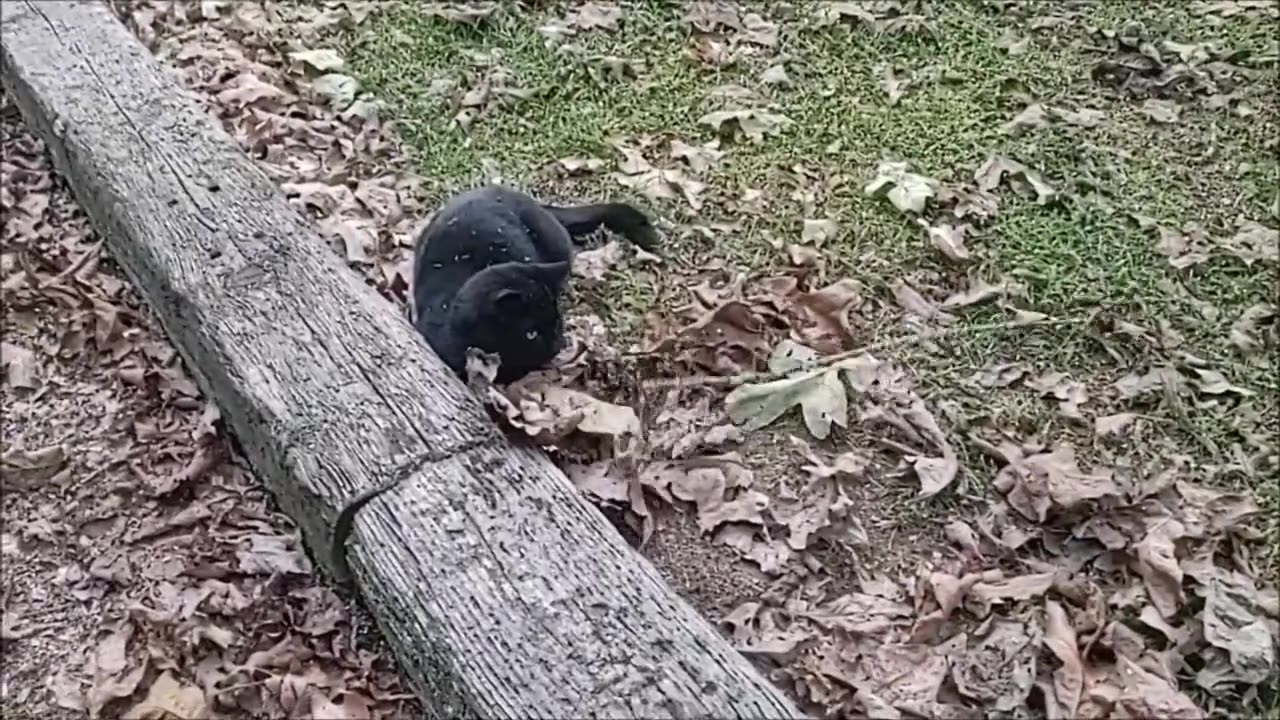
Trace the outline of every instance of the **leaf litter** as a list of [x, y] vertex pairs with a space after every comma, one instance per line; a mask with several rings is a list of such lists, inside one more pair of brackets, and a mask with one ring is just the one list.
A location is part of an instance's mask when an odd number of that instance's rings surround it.
[[[600, 318], [581, 314], [570, 320], [570, 348], [546, 371], [505, 389], [484, 381], [493, 368], [477, 363], [471, 384], [513, 428], [549, 448], [584, 495], [621, 513], [643, 542], [652, 537], [664, 507], [688, 510], [699, 530], [771, 579], [768, 591], [724, 614], [728, 633], [744, 653], [780, 662], [775, 678], [828, 712], [891, 717], [1010, 711], [1030, 703], [1053, 717], [1200, 713], [1184, 682], [1192, 667], [1197, 689], [1222, 697], [1259, 685], [1275, 635], [1275, 587], [1262, 585], [1247, 558], [1256, 506], [1200, 484], [1214, 468], [1185, 463], [1140, 469], [1111, 443], [1126, 437], [1151, 441], [1150, 402], [1173, 397], [1250, 399], [1249, 392], [1212, 365], [1187, 360], [1136, 372], [1104, 393], [1061, 372], [1007, 364], [974, 376], [985, 392], [1028, 392], [1056, 404], [1065, 435], [1050, 440], [986, 423], [963, 433], [947, 401], [935, 401], [908, 365], [887, 352], [964, 329], [964, 314], [985, 303], [1011, 314], [1008, 329], [1050, 321], [987, 263], [985, 226], [998, 212], [1003, 191], [1019, 193], [1042, 205], [1058, 204], [1071, 194], [1012, 156], [991, 153], [967, 182], [952, 184], [915, 173], [908, 162], [885, 161], [870, 176], [864, 194], [914, 217], [922, 240], [957, 270], [944, 278], [905, 276], [880, 289], [820, 274], [822, 255], [851, 229], [807, 200], [795, 242], [780, 244], [799, 267], [785, 274], [689, 284], [687, 305], [650, 314], [643, 343], [624, 354], [611, 347]], [[402, 269], [416, 206], [413, 181], [391, 173], [374, 184], [401, 204], [399, 221], [336, 188], [346, 180], [328, 164], [384, 156], [395, 147], [389, 130], [358, 112], [330, 120], [347, 95], [320, 92], [330, 114], [307, 126], [283, 112], [285, 97], [311, 97], [326, 69], [304, 63], [301, 75], [273, 57], [276, 74], [231, 86], [248, 89], [227, 99], [241, 108], [224, 116], [246, 149], [261, 148], [279, 180], [296, 184], [299, 205], [330, 223], [336, 248], [397, 302], [408, 288]], [[730, 141], [741, 136], [758, 144], [798, 129], [782, 105], [704, 112], [699, 123], [713, 131], [711, 143], [638, 137], [610, 142], [620, 159], [566, 158], [557, 162], [564, 173], [608, 173], [617, 184], [692, 216], [716, 200], [715, 169], [743, 149]], [[867, 545], [858, 506], [870, 483], [901, 493], [900, 478], [912, 478], [921, 497], [971, 493], [973, 477], [986, 477], [996, 495], [980, 518], [947, 524], [948, 542], [911, 572], [867, 573], [832, 590], [821, 550]], [[726, 3], [692, 3], [686, 10], [692, 58], [713, 67], [761, 61], [779, 87], [796, 82], [771, 55], [781, 38], [774, 20]], [[1133, 94], [1185, 87], [1210, 99], [1221, 86], [1209, 53], [1162, 44], [1146, 71], [1100, 63], [1091, 77]], [[528, 96], [498, 56], [471, 59], [444, 92], [464, 125]], [[932, 33], [931, 10], [915, 3], [818, 3], [805, 19], [881, 34]], [[1271, 229], [1242, 219], [1234, 233], [1167, 236], [1168, 255], [1189, 267], [1220, 255], [1248, 264], [1270, 262]], [[795, 438], [794, 481], [773, 485], [733, 449], [784, 425], [815, 440]], [[1110, 121], [1110, 112], [1055, 103], [1028, 107], [1005, 130], [1090, 129]], [[561, 44], [580, 33], [615, 33], [627, 19], [589, 2], [546, 24]], [[1226, 340], [1246, 357], [1275, 344], [1266, 308], [1241, 316]], [[576, 260], [575, 275], [597, 282], [629, 259], [608, 244]], [[267, 543], [255, 567], [297, 572], [287, 552]], [[1134, 68], [1145, 50], [1122, 34], [1104, 40]], [[908, 337], [876, 338], [886, 314], [899, 315]], [[451, 7], [430, 10], [453, 22], [485, 21], [494, 10], [470, 18]], [[908, 88], [896, 69], [884, 69], [890, 95]], [[271, 687], [283, 697], [297, 680], [283, 674]], [[210, 74], [191, 71], [187, 80], [204, 90]], [[313, 711], [340, 696], [310, 694]], [[762, 207], [763, 197], [743, 193], [742, 208]], [[338, 136], [341, 159], [318, 139]], [[971, 455], [975, 447], [997, 464], [993, 470]], [[354, 89], [351, 107], [375, 101]], [[911, 80], [934, 79], [927, 67]], [[1083, 421], [1085, 436], [1067, 431]], [[861, 448], [851, 438], [877, 438]]]
[[[52, 183], [53, 169], [39, 142], [25, 133], [7, 96], [3, 103], [5, 158], [3, 215], [5, 374], [5, 651], [16, 661], [6, 673], [6, 698], [25, 707], [74, 709], [91, 717], [279, 717], [299, 702], [329, 718], [402, 716], [409, 706], [387, 649], [376, 642], [346, 639], [369, 620], [320, 583], [302, 552], [296, 529], [272, 510], [260, 486], [231, 451], [214, 407], [205, 401], [127, 282], [105, 264], [106, 256], [66, 192]], [[392, 263], [400, 224], [415, 212], [413, 185], [389, 173], [345, 186], [349, 170], [391, 149], [377, 124], [354, 112], [341, 121], [335, 113], [353, 108], [343, 60], [334, 50], [304, 46], [260, 52], [239, 44], [251, 3], [220, 13], [191, 15], [197, 4], [137, 3], [121, 10], [127, 22], [157, 50], [169, 52], [193, 88], [208, 99], [230, 133], [278, 179], [293, 184], [305, 209], [358, 230], [362, 260]], [[37, 604], [52, 622], [18, 624], [23, 604]], [[279, 640], [281, 661], [254, 665], [252, 658]], [[278, 16], [252, 32], [283, 32], [287, 19]], [[298, 20], [318, 20], [333, 9], [300, 8]], [[405, 291], [371, 266], [384, 291]], [[315, 115], [296, 103], [314, 97]]]

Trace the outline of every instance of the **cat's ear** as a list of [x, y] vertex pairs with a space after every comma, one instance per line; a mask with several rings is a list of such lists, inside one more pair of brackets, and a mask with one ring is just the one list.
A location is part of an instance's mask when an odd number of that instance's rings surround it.
[[532, 267], [535, 271], [546, 284], [553, 287], [558, 287], [562, 285], [568, 277], [570, 272], [570, 261], [561, 261], [563, 262], [543, 263], [532, 264]]
[[503, 288], [494, 292], [490, 297], [492, 306], [497, 310], [503, 313], [516, 312], [520, 312], [528, 305], [524, 295], [521, 291], [510, 288]]

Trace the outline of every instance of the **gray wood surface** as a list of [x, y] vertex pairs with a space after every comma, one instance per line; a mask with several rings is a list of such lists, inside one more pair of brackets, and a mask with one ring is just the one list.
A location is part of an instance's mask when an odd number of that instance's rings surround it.
[[510, 442], [392, 306], [347, 268], [228, 135], [197, 107], [174, 72], [157, 62], [105, 6], [95, 2], [4, 1], [2, 24], [4, 81], [32, 128], [48, 143], [56, 163], [116, 260], [138, 286], [204, 391], [216, 401], [249, 460], [285, 511], [298, 523], [314, 558], [327, 559], [330, 529], [345, 499], [399, 475], [404, 482], [368, 503], [356, 516], [349, 555], [355, 580], [431, 716], [444, 717], [797, 717], [801, 714], [636, 554], [540, 451]]

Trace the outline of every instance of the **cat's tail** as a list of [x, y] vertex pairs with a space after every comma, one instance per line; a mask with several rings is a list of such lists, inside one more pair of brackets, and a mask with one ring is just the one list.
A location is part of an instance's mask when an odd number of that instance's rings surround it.
[[646, 215], [635, 207], [622, 203], [607, 203], [565, 207], [542, 205], [567, 231], [574, 238], [589, 234], [603, 225], [611, 231], [622, 235], [638, 246], [647, 250], [654, 250], [660, 242], [660, 235]]

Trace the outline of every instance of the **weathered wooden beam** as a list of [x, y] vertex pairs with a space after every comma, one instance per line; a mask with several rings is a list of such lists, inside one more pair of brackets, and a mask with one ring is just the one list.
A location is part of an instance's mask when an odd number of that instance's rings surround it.
[[404, 478], [356, 514], [350, 563], [358, 585], [430, 715], [442, 717], [799, 717], [797, 709], [667, 585], [651, 565], [629, 548], [540, 451], [510, 442], [395, 309], [350, 272], [227, 134], [193, 102], [174, 74], [165, 68], [98, 2], [5, 1], [2, 21], [3, 80], [31, 127], [46, 141], [58, 167], [117, 261], [135, 282], [205, 392], [216, 401], [243, 450], [284, 510], [297, 522], [315, 559], [329, 558], [330, 529], [344, 501], [362, 490]]

